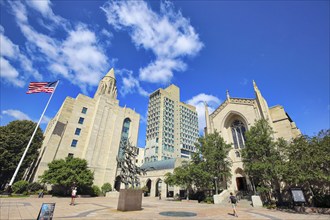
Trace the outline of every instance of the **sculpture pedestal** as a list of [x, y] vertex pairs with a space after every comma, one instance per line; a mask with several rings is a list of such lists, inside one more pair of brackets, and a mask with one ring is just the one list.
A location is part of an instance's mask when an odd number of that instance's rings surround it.
[[257, 196], [255, 195], [251, 197], [252, 201], [253, 207], [262, 207], [263, 206], [262, 202], [260, 198], [260, 196]]
[[132, 211], [141, 210], [142, 208], [142, 199], [143, 191], [140, 189], [121, 189], [119, 195], [117, 210], [122, 211]]

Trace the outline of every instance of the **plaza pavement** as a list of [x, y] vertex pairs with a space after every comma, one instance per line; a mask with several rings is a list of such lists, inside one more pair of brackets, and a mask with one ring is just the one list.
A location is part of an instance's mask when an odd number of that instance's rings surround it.
[[[108, 198], [104, 197], [90, 198], [76, 198], [76, 206], [69, 206], [70, 198], [60, 198], [54, 197], [50, 198], [0, 198], [0, 220], [15, 219], [36, 219], [38, 215], [42, 203], [56, 203], [53, 219], [126, 219], [130, 220], [147, 219], [175, 219], [179, 220], [184, 219], [246, 219], [257, 220], [261, 219], [280, 220], [295, 220], [330, 219], [330, 215], [312, 214], [303, 214], [291, 213], [275, 210], [270, 210], [263, 208], [254, 208], [244, 202], [238, 205], [238, 218], [234, 217], [232, 214], [231, 204], [225, 204], [218, 205], [210, 204], [199, 204], [194, 202], [159, 200], [156, 198], [144, 197], [142, 205], [143, 209], [139, 211], [123, 212], [116, 210], [117, 204], [117, 198]], [[164, 216], [160, 214], [166, 212], [187, 212], [193, 216], [187, 217], [173, 217]]]

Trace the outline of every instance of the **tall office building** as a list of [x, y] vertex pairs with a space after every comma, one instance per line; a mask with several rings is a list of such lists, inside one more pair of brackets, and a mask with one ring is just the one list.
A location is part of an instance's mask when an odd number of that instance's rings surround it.
[[198, 118], [195, 106], [193, 106], [180, 102], [180, 90], [176, 85], [171, 85], [165, 89], [159, 89], [149, 95], [149, 100], [147, 126], [146, 141], [145, 154], [145, 162], [157, 161], [180, 157], [183, 158], [190, 158], [191, 153], [196, 151], [194, 144], [199, 136], [198, 129]]
[[67, 97], [59, 110], [53, 119], [51, 119], [46, 129], [39, 159], [39, 163], [36, 168], [36, 172], [34, 181], [38, 181], [38, 176], [42, 175], [45, 170], [48, 169], [47, 164], [57, 159], [62, 159], [68, 156], [86, 159], [90, 170], [94, 171], [94, 184], [100, 186], [108, 182], [117, 188], [121, 185], [118, 181], [119, 171], [116, 158], [119, 153], [120, 140], [128, 138], [133, 145], [137, 144], [140, 115], [133, 110], [129, 108], [119, 106], [119, 101], [117, 98], [117, 89], [115, 75], [112, 68], [103, 78], [100, 82], [97, 90], [93, 98], [80, 94], [75, 98]]

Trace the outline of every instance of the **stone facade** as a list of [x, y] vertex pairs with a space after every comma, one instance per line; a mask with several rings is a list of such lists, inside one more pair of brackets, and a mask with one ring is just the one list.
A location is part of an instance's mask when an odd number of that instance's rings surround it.
[[117, 94], [116, 79], [112, 68], [100, 82], [97, 90], [93, 98], [80, 94], [75, 98], [67, 97], [55, 117], [51, 119], [46, 129], [43, 144], [40, 153], [39, 161], [34, 178], [34, 181], [38, 180], [38, 176], [42, 175], [45, 170], [48, 169], [47, 164], [56, 159], [62, 159], [69, 156], [86, 159], [89, 167], [94, 173], [94, 184], [100, 186], [107, 182], [111, 183], [114, 186], [117, 173], [117, 163], [116, 159], [119, 149], [119, 145], [121, 138], [129, 138], [132, 144], [136, 146], [138, 135], [140, 115], [130, 108], [120, 107], [117, 98]]
[[[255, 82], [253, 82], [255, 97], [254, 99], [244, 98], [231, 98], [227, 90], [227, 99], [211, 114], [209, 114], [207, 105], [205, 105], [206, 125], [205, 133], [212, 133], [216, 131], [219, 132], [226, 142], [232, 144], [233, 147], [228, 156], [232, 162], [232, 166], [231, 170], [232, 176], [231, 180], [229, 181], [228, 190], [233, 191], [241, 191], [252, 190], [252, 185], [248, 177], [244, 172], [243, 165], [240, 152], [243, 147], [244, 149], [245, 142], [244, 132], [254, 125], [255, 121], [261, 119], [266, 119], [269, 123], [275, 133], [273, 138], [276, 139], [281, 137], [288, 141], [289, 141], [301, 134], [300, 130], [298, 129], [293, 121], [285, 111], [283, 107], [279, 105], [269, 108], [267, 102], [262, 96]], [[221, 186], [225, 188], [225, 183]]]

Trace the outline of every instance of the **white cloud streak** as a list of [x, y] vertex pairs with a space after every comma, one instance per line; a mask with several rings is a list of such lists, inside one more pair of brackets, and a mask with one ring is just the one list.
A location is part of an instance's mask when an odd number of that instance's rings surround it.
[[[27, 46], [34, 55], [39, 54], [38, 59], [45, 63], [45, 64], [48, 69], [53, 74], [53, 78], [60, 76], [64, 77], [72, 83], [80, 87], [82, 91], [86, 93], [89, 88], [97, 86], [104, 73], [109, 67], [109, 62], [102, 47], [101, 46], [95, 33], [90, 30], [87, 26], [81, 23], [72, 28], [65, 27], [64, 29], [67, 33], [67, 37], [64, 39], [56, 39], [42, 33], [38, 32], [29, 24], [28, 17], [28, 12], [26, 6], [21, 2], [14, 1], [10, 3], [14, 17], [16, 17], [16, 21], [23, 34], [27, 40]], [[50, 1], [40, 2], [42, 1], [33, 1], [26, 4], [38, 11], [46, 18], [51, 20], [56, 23], [60, 21], [65, 24], [69, 22], [65, 19], [55, 15], [52, 10]], [[27, 62], [25, 66], [29, 66]]]
[[190, 24], [190, 21], [182, 16], [181, 12], [175, 12], [172, 2], [161, 2], [160, 14], [155, 13], [144, 1], [110, 1], [101, 8], [106, 14], [108, 23], [114, 26], [117, 30], [121, 30], [125, 29], [129, 30], [130, 35], [133, 42], [137, 48], [141, 47], [154, 53], [156, 60], [152, 61], [149, 65], [140, 69], [140, 80], [153, 83], [167, 83], [172, 79], [174, 71], [182, 71], [186, 70], [186, 64], [181, 60], [186, 56], [194, 56], [202, 49], [203, 45], [194, 29]]
[[208, 108], [209, 114], [213, 112], [219, 105], [221, 102], [221, 100], [216, 97], [212, 95], [206, 95], [208, 94], [200, 93], [202, 94], [198, 94], [185, 102], [196, 107], [196, 110], [198, 114], [199, 128], [200, 133], [202, 133], [206, 125], [205, 118], [205, 107], [204, 102], [206, 102], [208, 106]]
[[[15, 119], [16, 120], [31, 120], [35, 122], [36, 122], [40, 119], [32, 119], [25, 113], [19, 110], [11, 109], [7, 109], [9, 110], [3, 110], [2, 113], [3, 115], [7, 115]], [[47, 123], [51, 120], [50, 119], [48, 116], [44, 115], [40, 123], [41, 124], [49, 124]]]
[[[19, 46], [14, 44], [9, 38], [4, 35], [4, 28], [0, 25], [0, 55], [1, 53], [0, 60], [0, 67], [1, 77], [8, 83], [18, 87], [23, 87], [27, 78], [31, 75], [38, 80], [42, 79], [42, 75], [36, 70], [33, 67], [31, 60], [26, 57], [19, 48]], [[19, 68], [17, 69], [13, 67], [12, 63], [18, 63]], [[18, 72], [23, 72], [21, 74]]]
[[18, 120], [31, 120], [31, 118], [26, 114], [18, 110], [10, 109], [6, 110], [4, 110], [3, 109], [2, 114], [11, 116], [12, 117]]
[[122, 81], [123, 85], [120, 89], [120, 93], [123, 97], [124, 96], [128, 94], [137, 92], [141, 95], [145, 97], [148, 97], [149, 93], [146, 91], [141, 87], [138, 79], [134, 78], [133, 73], [131, 70], [121, 69], [122, 70], [117, 70], [116, 73], [121, 76]]

